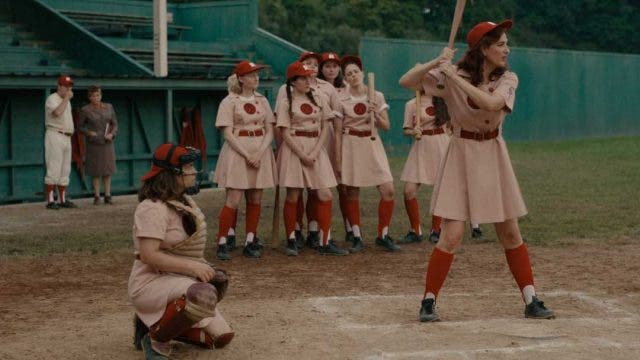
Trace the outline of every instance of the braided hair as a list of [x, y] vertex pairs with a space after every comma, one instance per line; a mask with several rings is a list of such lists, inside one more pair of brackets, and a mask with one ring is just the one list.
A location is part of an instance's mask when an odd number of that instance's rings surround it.
[[[297, 80], [299, 77], [298, 75], [286, 80], [286, 92], [288, 103], [288, 109], [289, 117], [293, 119], [292, 104], [292, 96], [291, 89], [293, 82]], [[312, 90], [309, 90], [306, 94], [307, 98], [309, 99], [311, 103], [318, 107], [320, 107], [315, 100], [315, 99], [312, 93]]]

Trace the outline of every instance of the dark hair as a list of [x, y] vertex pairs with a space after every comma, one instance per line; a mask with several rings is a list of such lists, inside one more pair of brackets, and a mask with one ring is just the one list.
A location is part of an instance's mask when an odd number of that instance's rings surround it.
[[100, 92], [101, 92], [101, 87], [96, 85], [92, 85], [88, 87], [87, 92], [87, 96], [90, 97], [93, 93]]
[[[297, 80], [300, 76], [295, 76], [287, 80], [286, 85], [285, 84], [286, 89], [286, 93], [288, 102], [288, 112], [291, 119], [293, 117], [292, 108], [292, 98], [291, 87], [293, 82]], [[306, 93], [306, 95], [308, 98], [314, 105], [319, 107], [319, 106], [315, 100], [311, 90]]]
[[[484, 35], [475, 47], [468, 49], [461, 60], [457, 64], [459, 68], [469, 73], [471, 77], [471, 82], [474, 86], [478, 86], [483, 80], [483, 66], [485, 58], [482, 51], [498, 41], [500, 38], [506, 31], [503, 27], [496, 27], [496, 28]], [[506, 67], [498, 67], [489, 75], [489, 79], [494, 80], [503, 75], [508, 68]]]
[[[337, 76], [333, 81], [332, 85], [336, 88], [341, 88], [345, 87], [344, 80], [344, 76], [342, 72], [342, 68], [338, 62], [338, 66], [340, 69]], [[330, 61], [326, 61], [320, 65], [319, 68], [318, 76], [317, 77], [323, 80], [327, 80], [322, 72], [323, 65], [329, 62]]]
[[432, 102], [434, 106], [436, 115], [435, 116], [436, 120], [435, 121], [435, 127], [439, 127], [445, 124], [450, 121], [450, 115], [448, 111], [448, 107], [446, 103], [442, 97], [432, 96]]
[[182, 200], [182, 194], [178, 189], [177, 179], [175, 175], [169, 171], [163, 170], [153, 177], [144, 181], [138, 192], [138, 200], [141, 202], [147, 199], [154, 200], [160, 200], [164, 202], [171, 200]]

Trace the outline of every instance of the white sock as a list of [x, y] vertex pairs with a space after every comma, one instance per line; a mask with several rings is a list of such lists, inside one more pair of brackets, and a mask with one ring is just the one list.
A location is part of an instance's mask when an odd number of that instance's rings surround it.
[[309, 221], [308, 226], [309, 231], [319, 231], [319, 229], [318, 222], [314, 220], [310, 220], [312, 221]]
[[352, 232], [352, 228], [351, 225], [347, 219], [346, 218], [344, 219], [346, 231], [348, 232]]
[[227, 242], [227, 238], [223, 236], [224, 237], [221, 237], [218, 241], [218, 245], [226, 244]]
[[425, 297], [425, 299], [434, 299], [435, 301], [435, 295], [433, 293], [429, 292], [428, 292]]
[[352, 232], [353, 230], [354, 237], [361, 237], [361, 234], [359, 225], [353, 225], [352, 228]]
[[535, 290], [533, 285], [526, 285], [522, 290], [523, 299], [526, 305], [530, 304], [532, 301], [533, 296], [535, 296]]
[[290, 233], [288, 238], [291, 240], [295, 240], [295, 231]]
[[472, 223], [471, 225], [472, 229], [476, 229], [479, 228], [479, 224], [475, 223]]
[[235, 230], [234, 228], [230, 228], [228, 231], [228, 234], [226, 235], [231, 236], [235, 236]]
[[254, 238], [254, 233], [250, 232], [246, 235], [245, 247], [246, 246], [252, 243]]
[[388, 226], [387, 226], [383, 228], [382, 231], [382, 238], [384, 238], [388, 233]]
[[301, 228], [300, 224], [296, 222], [295, 226], [295, 230], [298, 231], [302, 230], [301, 229]]

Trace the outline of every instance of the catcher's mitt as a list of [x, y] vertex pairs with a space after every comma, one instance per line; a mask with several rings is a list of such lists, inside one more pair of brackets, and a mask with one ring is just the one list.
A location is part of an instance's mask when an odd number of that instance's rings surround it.
[[218, 301], [221, 301], [226, 293], [228, 287], [229, 279], [228, 275], [227, 275], [226, 271], [219, 269], [215, 269], [215, 275], [213, 279], [209, 283], [213, 285], [217, 289], [218, 297]]

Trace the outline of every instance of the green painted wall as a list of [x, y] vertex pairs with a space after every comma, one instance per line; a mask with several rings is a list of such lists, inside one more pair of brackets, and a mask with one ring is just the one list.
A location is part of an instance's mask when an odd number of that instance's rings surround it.
[[[615, 136], [640, 134], [640, 56], [634, 55], [527, 48], [511, 48], [510, 68], [518, 74], [520, 80], [514, 113], [507, 117], [504, 127], [505, 137], [510, 140], [541, 140]], [[391, 147], [410, 142], [402, 134], [401, 127], [405, 102], [415, 95], [398, 85], [399, 78], [418, 62], [425, 62], [437, 56], [445, 44], [420, 41], [373, 38], [361, 39], [360, 50], [367, 71], [373, 71], [376, 75], [376, 87], [383, 92], [391, 109], [392, 131], [382, 136]], [[466, 44], [457, 44], [461, 56]]]

